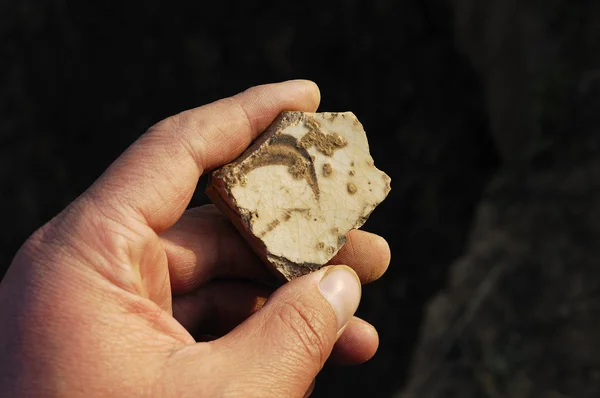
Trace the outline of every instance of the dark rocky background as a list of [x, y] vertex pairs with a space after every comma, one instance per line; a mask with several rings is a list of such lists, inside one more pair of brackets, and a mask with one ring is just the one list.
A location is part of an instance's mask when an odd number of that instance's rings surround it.
[[[126, 147], [155, 122], [174, 113], [241, 91], [252, 85], [292, 78], [311, 78], [322, 88], [322, 110], [355, 112], [367, 130], [375, 163], [392, 177], [392, 192], [363, 228], [386, 236], [392, 248], [392, 264], [384, 279], [366, 287], [359, 314], [380, 329], [380, 350], [371, 362], [356, 368], [326, 368], [318, 380], [314, 397], [359, 395], [421, 397], [595, 397], [600, 395], [600, 283], [598, 275], [600, 224], [600, 161], [596, 160], [599, 147], [600, 5], [595, 1], [533, 0], [395, 0], [160, 2], [81, 2], [62, 0], [5, 0], [0, 5], [0, 201], [4, 228], [0, 229], [0, 268], [2, 272], [27, 236], [82, 192]], [[191, 205], [207, 203], [200, 189]]]

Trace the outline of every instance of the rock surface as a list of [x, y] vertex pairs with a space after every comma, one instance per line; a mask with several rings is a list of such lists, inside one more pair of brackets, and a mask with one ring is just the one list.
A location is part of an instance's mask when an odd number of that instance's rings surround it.
[[600, 397], [600, 344], [597, 333], [600, 329], [599, 304], [600, 281], [597, 276], [600, 248], [597, 243], [600, 237], [600, 162], [594, 158], [568, 170], [538, 171], [519, 175], [499, 174], [490, 184], [478, 209], [466, 253], [451, 266], [447, 287], [429, 303], [419, 342], [416, 348], [408, 382], [396, 398], [488, 397], [531, 398]]
[[326, 264], [344, 244], [349, 230], [362, 226], [376, 206], [386, 198], [390, 190], [390, 177], [375, 167], [363, 126], [351, 112], [328, 113], [282, 112], [269, 128], [237, 159], [212, 173], [207, 189], [207, 195], [232, 221], [260, 257], [280, 275], [289, 280], [316, 270]]

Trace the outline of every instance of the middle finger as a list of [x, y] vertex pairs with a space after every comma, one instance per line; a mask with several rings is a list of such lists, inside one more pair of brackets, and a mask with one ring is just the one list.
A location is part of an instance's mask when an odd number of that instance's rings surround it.
[[[161, 236], [168, 258], [170, 275], [173, 293], [178, 294], [189, 292], [215, 278], [238, 278], [268, 281], [275, 281], [274, 277], [231, 223], [213, 204], [187, 210], [175, 225]], [[390, 250], [386, 241], [378, 235], [358, 230], [352, 230], [348, 234], [346, 243], [328, 264], [344, 264], [353, 268], [363, 283], [368, 283], [377, 279], [385, 272], [390, 261]]]

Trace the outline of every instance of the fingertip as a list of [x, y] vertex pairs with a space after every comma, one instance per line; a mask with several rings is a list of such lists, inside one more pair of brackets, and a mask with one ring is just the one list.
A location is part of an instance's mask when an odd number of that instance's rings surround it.
[[369, 283], [377, 280], [382, 277], [389, 267], [391, 260], [391, 251], [387, 240], [380, 236], [372, 233], [361, 231], [368, 234], [368, 244], [370, 248], [369, 252], [370, 252], [372, 256], [369, 262], [372, 265], [363, 271], [364, 272], [363, 279], [363, 283]]
[[[299, 79], [253, 86], [231, 98], [244, 110], [245, 117], [249, 120], [253, 133], [253, 138], [264, 131], [282, 111], [291, 111], [316, 112], [320, 102], [320, 92], [318, 86], [313, 82], [309, 80]], [[243, 148], [247, 146], [245, 142]]]
[[284, 87], [286, 91], [296, 99], [295, 103], [299, 104], [301, 109], [288, 109], [291, 110], [301, 110], [309, 112], [316, 111], [320, 103], [321, 97], [319, 86], [314, 81], [305, 79], [294, 79], [281, 82], [276, 84], [277, 86]]
[[372, 243], [377, 253], [379, 254], [380, 258], [379, 260], [381, 265], [376, 276], [373, 280], [380, 278], [387, 270], [391, 262], [391, 250], [389, 244], [386, 239], [378, 235], [373, 234], [373, 241]]
[[357, 317], [353, 317], [335, 345], [330, 358], [331, 362], [340, 365], [355, 365], [363, 363], [373, 358], [377, 351], [379, 346], [379, 336], [377, 330], [369, 323]]
[[347, 264], [355, 270], [363, 284], [370, 283], [378, 279], [385, 273], [389, 266], [391, 259], [391, 253], [389, 244], [385, 239], [378, 235], [361, 230], [352, 230], [348, 233], [346, 243], [334, 257], [330, 260], [329, 264]]
[[306, 97], [311, 100], [314, 110], [317, 110], [321, 100], [321, 96], [320, 89], [314, 81], [310, 80], [300, 79], [292, 80], [291, 81], [293, 84], [297, 84], [301, 86], [301, 90], [304, 90]]
[[379, 335], [377, 329], [373, 325], [358, 317], [353, 317], [353, 323], [357, 325], [360, 329], [362, 333], [366, 335], [374, 343], [377, 348], [379, 344]]

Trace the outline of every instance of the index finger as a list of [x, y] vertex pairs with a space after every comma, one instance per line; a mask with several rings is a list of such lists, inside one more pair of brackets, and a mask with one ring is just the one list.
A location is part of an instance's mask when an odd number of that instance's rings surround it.
[[294, 80], [281, 83], [264, 85], [253, 87], [237, 95], [169, 117], [152, 127], [134, 143], [117, 159], [86, 193], [102, 211], [106, 215], [125, 221], [129, 216], [142, 221], [158, 233], [167, 229], [174, 224], [186, 208], [194, 192], [199, 178], [205, 171], [227, 163], [239, 156], [260, 133], [284, 110], [316, 111], [320, 100], [319, 88], [312, 81]]

